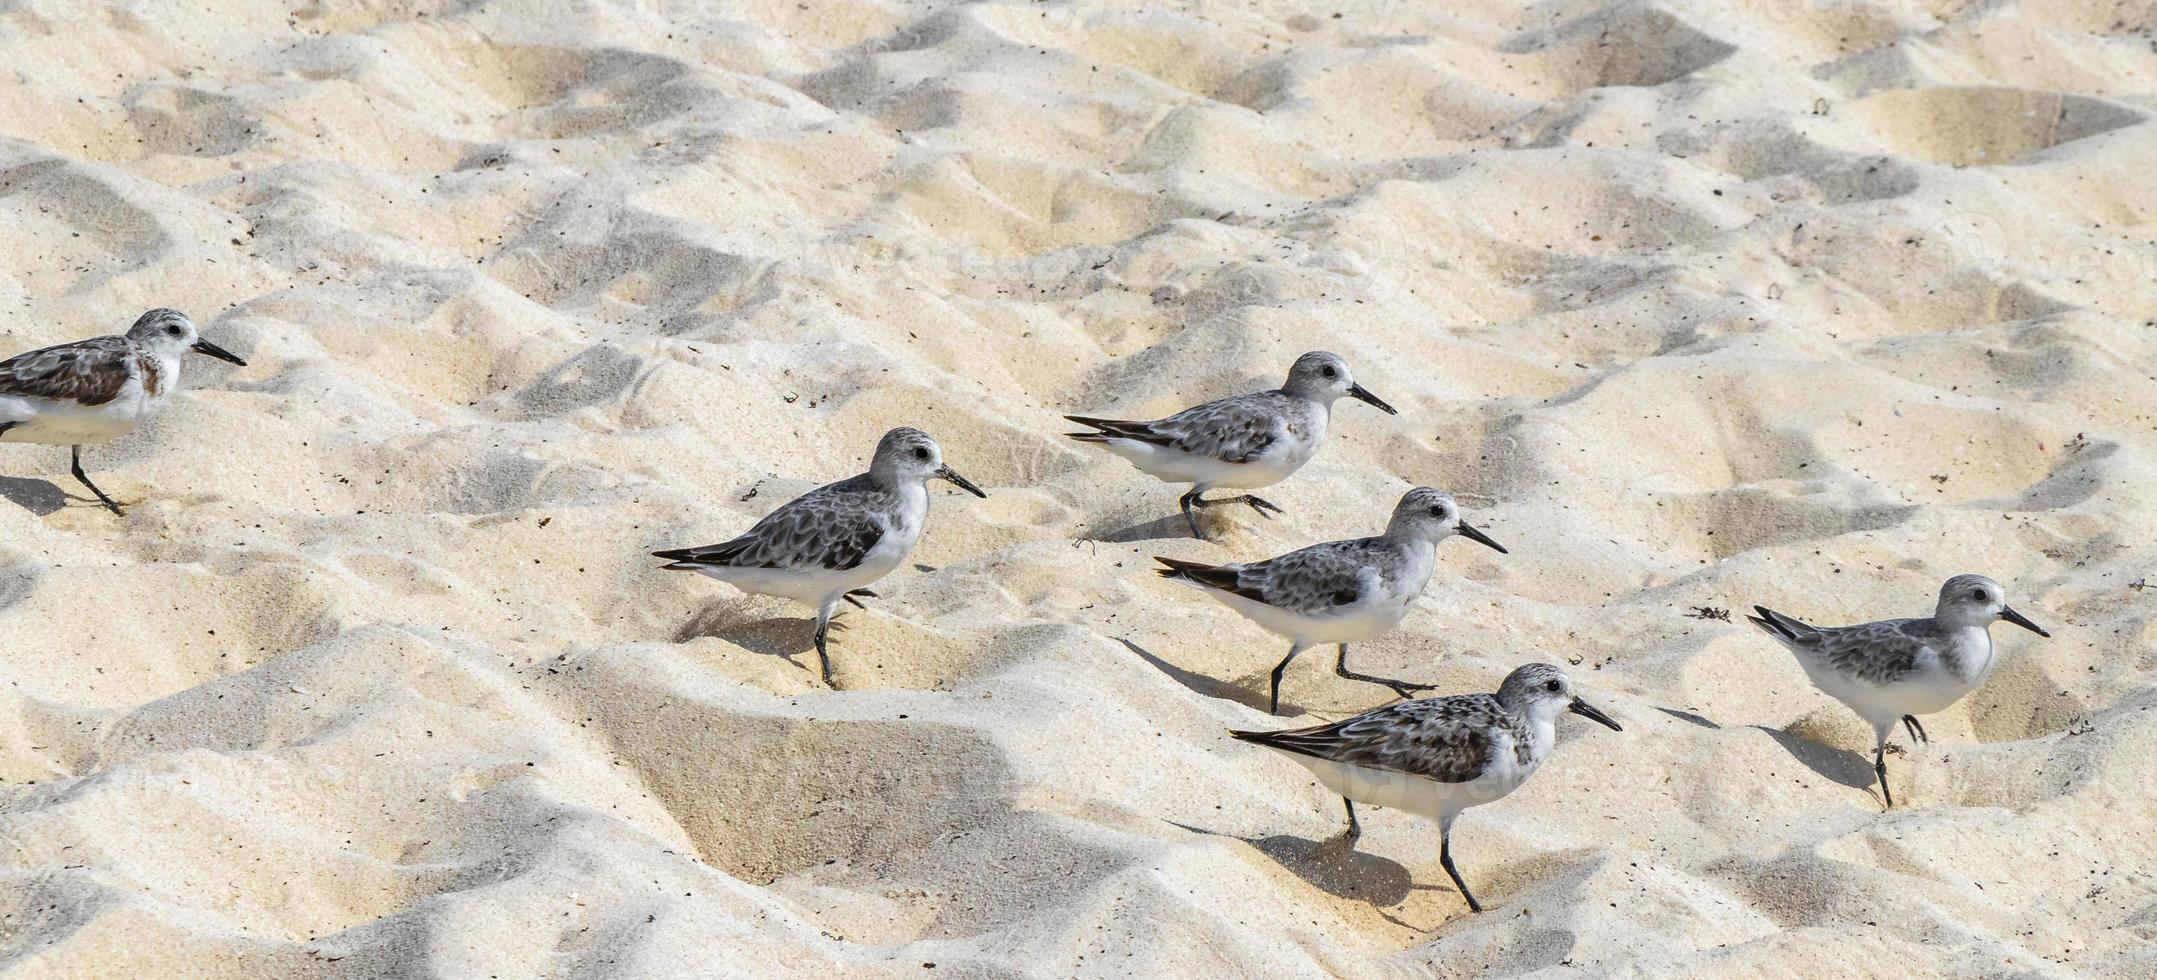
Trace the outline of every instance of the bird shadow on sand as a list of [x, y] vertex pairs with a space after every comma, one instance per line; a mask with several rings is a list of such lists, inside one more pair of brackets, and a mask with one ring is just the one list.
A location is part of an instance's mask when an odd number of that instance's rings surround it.
[[[1118, 638], [1118, 642], [1137, 655], [1145, 662], [1188, 689], [1203, 696], [1232, 701], [1261, 712], [1267, 711], [1266, 699], [1261, 693], [1235, 684], [1181, 668], [1159, 657], [1127, 638]], [[1300, 710], [1285, 704], [1283, 718], [1303, 714]]]
[[1175, 822], [1178, 827], [1194, 833], [1240, 840], [1247, 843], [1305, 882], [1337, 897], [1366, 902], [1382, 909], [1397, 906], [1417, 887], [1409, 869], [1395, 861], [1344, 847], [1340, 837], [1316, 841], [1290, 835], [1275, 835], [1263, 838], [1245, 838]]
[[[1151, 521], [1128, 526], [1093, 536], [1090, 540], [1112, 543], [1130, 543], [1143, 541], [1173, 539], [1190, 539], [1192, 536], [1188, 525], [1180, 514], [1174, 514]], [[1202, 526], [1206, 523], [1201, 515]]]
[[1655, 706], [1655, 710], [1670, 716], [1694, 725], [1712, 730], [1721, 730], [1722, 726], [1698, 714], [1684, 710]]
[[[707, 637], [718, 638], [755, 653], [779, 657], [802, 669], [812, 669], [801, 658], [803, 654], [814, 653], [815, 620], [811, 618], [791, 616], [756, 618], [727, 603], [714, 602], [705, 606], [674, 632], [673, 642], [684, 643]], [[831, 626], [834, 632], [844, 631], [844, 622], [835, 618]]]
[[48, 516], [64, 508], [67, 504], [68, 496], [60, 487], [48, 481], [13, 477], [0, 477], [0, 497], [9, 501], [40, 517]]
[[1876, 793], [1876, 777], [1872, 764], [1859, 753], [1826, 746], [1791, 733], [1762, 726], [1752, 726], [1764, 732], [1800, 762], [1822, 777], [1849, 787]]

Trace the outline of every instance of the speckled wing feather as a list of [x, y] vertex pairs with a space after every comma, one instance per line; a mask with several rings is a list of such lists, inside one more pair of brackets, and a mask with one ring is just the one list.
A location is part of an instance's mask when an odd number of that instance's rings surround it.
[[26, 396], [76, 402], [88, 406], [102, 405], [119, 396], [143, 353], [127, 338], [112, 335], [23, 353], [0, 363], [0, 395]]
[[1209, 457], [1232, 463], [1246, 463], [1258, 457], [1284, 435], [1284, 426], [1297, 424], [1309, 408], [1300, 401], [1273, 390], [1225, 398], [1201, 404], [1156, 421], [1138, 422], [1067, 416], [1070, 420], [1099, 429], [1106, 436], [1125, 438], [1169, 448], [1188, 454]]
[[1944, 644], [1936, 625], [1931, 619], [1906, 619], [1819, 630], [1792, 643], [1840, 673], [1874, 685], [1892, 683], [1918, 671], [1929, 648], [1936, 654]]
[[1379, 544], [1380, 538], [1366, 538], [1322, 543], [1264, 561], [1231, 566], [1181, 568], [1182, 575], [1199, 583], [1300, 614], [1321, 614], [1333, 608], [1354, 603], [1368, 591], [1381, 586], [1397, 556]]
[[790, 569], [819, 568], [843, 570], [858, 567], [887, 531], [881, 516], [890, 512], [894, 502], [890, 491], [877, 487], [865, 474], [813, 490], [773, 511], [741, 536], [718, 545], [653, 553], [682, 565]]
[[1446, 783], [1468, 782], [1484, 774], [1501, 752], [1521, 753], [1529, 743], [1524, 732], [1493, 695], [1475, 694], [1394, 703], [1333, 724], [1276, 732], [1230, 732], [1235, 738], [1346, 764], [1407, 773]]

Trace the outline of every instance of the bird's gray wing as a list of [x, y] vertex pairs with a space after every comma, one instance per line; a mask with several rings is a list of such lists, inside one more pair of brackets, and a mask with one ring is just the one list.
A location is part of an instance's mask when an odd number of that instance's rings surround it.
[[1929, 647], [1937, 653], [1943, 639], [1929, 618], [1885, 621], [1845, 627], [1819, 629], [1792, 642], [1815, 659], [1839, 673], [1873, 685], [1889, 684], [1918, 671]]
[[1099, 431], [1076, 436], [1086, 441], [1104, 441], [1109, 438], [1128, 439], [1233, 463], [1246, 463], [1263, 454], [1289, 431], [1308, 423], [1309, 408], [1303, 403], [1273, 390], [1224, 398], [1189, 408], [1163, 419], [1151, 421], [1128, 421], [1075, 416], [1065, 417]]
[[117, 397], [138, 367], [142, 351], [126, 338], [114, 335], [25, 352], [0, 363], [0, 395], [16, 395], [77, 402], [89, 406], [103, 405]]
[[858, 567], [886, 533], [891, 495], [861, 476], [816, 489], [778, 508], [735, 539], [717, 545], [654, 553], [681, 564], [753, 568], [799, 569], [816, 568], [843, 570]]
[[1279, 732], [1235, 732], [1237, 738], [1347, 764], [1406, 773], [1448, 783], [1470, 782], [1488, 770], [1497, 754], [1524, 742], [1494, 695], [1477, 694], [1401, 702], [1389, 705], [1332, 724]]
[[1261, 562], [1244, 565], [1238, 570], [1235, 586], [1228, 591], [1295, 613], [1314, 615], [1357, 602], [1382, 579], [1383, 549], [1376, 547], [1377, 539], [1366, 538], [1322, 543]]
[[1232, 463], [1247, 463], [1261, 455], [1284, 435], [1285, 427], [1302, 408], [1294, 400], [1272, 391], [1228, 397], [1196, 406], [1150, 424], [1151, 431], [1165, 438], [1170, 447], [1192, 455], [1205, 456]]

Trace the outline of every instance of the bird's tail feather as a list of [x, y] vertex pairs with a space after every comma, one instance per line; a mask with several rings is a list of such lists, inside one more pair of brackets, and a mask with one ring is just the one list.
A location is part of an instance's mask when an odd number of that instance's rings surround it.
[[1156, 573], [1165, 578], [1191, 581], [1199, 584], [1226, 587], [1235, 584], [1236, 574], [1234, 570], [1219, 566], [1164, 557], [1156, 555], [1155, 560], [1167, 567], [1155, 569]]
[[652, 556], [671, 562], [663, 570], [677, 570], [700, 571], [708, 568], [729, 566], [738, 554], [738, 549], [725, 546], [706, 546], [694, 548], [663, 550], [652, 552]]

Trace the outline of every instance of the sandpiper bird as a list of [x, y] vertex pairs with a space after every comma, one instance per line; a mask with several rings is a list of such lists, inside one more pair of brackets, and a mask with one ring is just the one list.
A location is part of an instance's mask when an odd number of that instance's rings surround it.
[[0, 442], [72, 446], [72, 475], [116, 515], [123, 515], [122, 507], [89, 480], [81, 465], [81, 447], [104, 443], [129, 433], [164, 403], [178, 384], [182, 356], [191, 350], [244, 366], [245, 360], [199, 337], [196, 325], [185, 315], [172, 309], [153, 309], [143, 313], [124, 335], [106, 336], [31, 351], [0, 362]]
[[1356, 803], [1400, 809], [1438, 822], [1441, 836], [1440, 862], [1473, 912], [1483, 911], [1450, 859], [1450, 829], [1463, 810], [1499, 799], [1521, 786], [1539, 767], [1553, 749], [1557, 716], [1570, 711], [1620, 731], [1620, 724], [1574, 695], [1569, 677], [1557, 666], [1530, 663], [1509, 673], [1495, 695], [1472, 694], [1393, 703], [1335, 723], [1285, 731], [1230, 731], [1231, 736], [1282, 752], [1310, 770], [1322, 786], [1342, 797], [1349, 824], [1342, 840], [1351, 848], [1362, 831], [1355, 812]]
[[652, 553], [670, 562], [666, 569], [700, 572], [748, 592], [790, 599], [818, 610], [814, 640], [826, 686], [834, 686], [826, 641], [831, 619], [841, 599], [860, 605], [857, 597], [876, 595], [865, 587], [892, 571], [916, 545], [928, 510], [927, 480], [944, 479], [981, 498], [988, 495], [945, 464], [937, 441], [920, 430], [901, 426], [886, 433], [878, 444], [868, 472], [818, 488], [779, 507], [740, 536], [721, 544]]
[[1916, 715], [1942, 711], [1980, 685], [1994, 664], [1994, 649], [1988, 626], [2002, 619], [2046, 637], [2051, 634], [2005, 604], [2003, 587], [1989, 577], [1965, 573], [1948, 579], [1941, 589], [1934, 614], [1928, 618], [1890, 620], [1843, 627], [1814, 627], [1759, 605], [1750, 621], [1794, 653], [1815, 687], [1851, 708], [1876, 730], [1875, 771], [1886, 808], [1893, 807], [1884, 762], [1884, 744], [1899, 717], [1915, 743], [1930, 741]]
[[1200, 495], [1213, 488], [1254, 489], [1270, 486], [1289, 476], [1315, 455], [1325, 438], [1332, 403], [1344, 395], [1370, 403], [1391, 415], [1398, 411], [1354, 382], [1345, 361], [1336, 354], [1317, 350], [1298, 357], [1281, 389], [1216, 399], [1156, 421], [1127, 421], [1070, 416], [1066, 419], [1097, 431], [1066, 434], [1077, 441], [1101, 444], [1164, 482], [1193, 484], [1178, 502], [1195, 538], [1204, 539], [1192, 508], [1245, 502], [1263, 517], [1282, 508], [1252, 494], [1206, 501]]
[[1380, 637], [1399, 623], [1434, 573], [1436, 543], [1456, 533], [1506, 554], [1505, 548], [1460, 518], [1458, 507], [1449, 494], [1430, 488], [1415, 488], [1403, 496], [1393, 512], [1384, 535], [1323, 543], [1264, 561], [1213, 566], [1163, 557], [1160, 576], [1195, 586], [1270, 631], [1291, 640], [1291, 650], [1272, 671], [1269, 711], [1277, 714], [1281, 679], [1290, 662], [1307, 647], [1325, 643], [1338, 644], [1336, 674], [1344, 678], [1382, 684], [1405, 698], [1429, 687], [1352, 672], [1345, 666], [1349, 643]]

